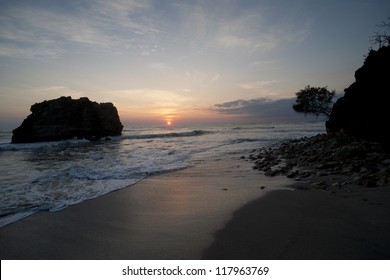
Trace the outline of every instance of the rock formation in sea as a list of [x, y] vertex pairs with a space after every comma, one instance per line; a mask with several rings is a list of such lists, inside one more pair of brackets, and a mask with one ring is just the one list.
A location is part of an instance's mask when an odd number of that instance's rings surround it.
[[23, 122], [20, 126], [13, 131], [12, 143], [28, 143], [46, 141], [55, 141], [69, 139], [76, 137], [91, 140], [96, 140], [104, 137], [121, 135], [123, 127], [120, 121], [117, 110], [112, 103], [99, 103], [90, 101], [86, 96], [79, 99], [73, 99], [70, 97], [60, 97], [60, 98], [35, 104], [31, 106], [31, 113]]
[[333, 135], [342, 132], [349, 134], [362, 139], [377, 141], [384, 143], [390, 143], [390, 107], [390, 46], [384, 46], [377, 50], [371, 50], [365, 60], [364, 65], [355, 72], [355, 77], [356, 81], [345, 90], [345, 95], [335, 103], [329, 119], [326, 124], [326, 128], [329, 135]]

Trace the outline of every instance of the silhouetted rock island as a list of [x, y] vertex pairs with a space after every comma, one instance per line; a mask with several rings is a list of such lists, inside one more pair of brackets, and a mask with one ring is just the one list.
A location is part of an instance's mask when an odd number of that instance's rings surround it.
[[13, 132], [12, 143], [28, 143], [46, 141], [54, 141], [70, 139], [77, 137], [81, 139], [96, 140], [104, 137], [121, 135], [123, 127], [120, 121], [117, 110], [112, 103], [99, 103], [90, 101], [86, 96], [79, 99], [73, 99], [70, 97], [60, 97], [60, 98], [39, 103], [32, 105], [30, 109], [32, 113], [24, 120], [20, 127], [16, 128]]

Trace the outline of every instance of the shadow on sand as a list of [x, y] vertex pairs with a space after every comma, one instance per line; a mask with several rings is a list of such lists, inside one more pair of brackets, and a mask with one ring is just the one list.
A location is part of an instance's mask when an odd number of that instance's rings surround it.
[[217, 232], [213, 244], [203, 252], [202, 258], [207, 259], [335, 259], [390, 259], [389, 215], [384, 213], [383, 205], [372, 205], [358, 197], [339, 196], [319, 190], [296, 191], [280, 190], [271, 192], [264, 197], [246, 205], [235, 212], [231, 220], [226, 224], [224, 228]]

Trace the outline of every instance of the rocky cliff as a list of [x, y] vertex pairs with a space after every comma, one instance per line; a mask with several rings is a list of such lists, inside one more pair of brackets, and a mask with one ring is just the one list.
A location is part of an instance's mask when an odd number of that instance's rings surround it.
[[112, 103], [101, 103], [93, 102], [85, 97], [78, 99], [73, 99], [70, 97], [60, 97], [60, 98], [35, 104], [31, 106], [31, 113], [23, 122], [20, 127], [16, 128], [13, 132], [12, 143], [25, 143], [47, 141], [55, 141], [69, 139], [76, 137], [91, 140], [96, 140], [102, 137], [121, 135], [123, 127], [120, 121], [117, 110]]
[[342, 132], [364, 139], [378, 141], [386, 144], [390, 144], [390, 107], [390, 46], [385, 46], [376, 51], [372, 49], [365, 60], [364, 65], [355, 72], [355, 82], [345, 89], [345, 95], [338, 100], [335, 104], [329, 119], [326, 124], [326, 128], [329, 135], [333, 135]]

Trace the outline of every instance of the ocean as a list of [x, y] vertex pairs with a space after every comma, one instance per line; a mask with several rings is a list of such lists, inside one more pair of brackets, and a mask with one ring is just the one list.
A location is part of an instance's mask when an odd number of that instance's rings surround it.
[[58, 211], [67, 207], [132, 185], [148, 176], [182, 169], [193, 166], [203, 160], [211, 157], [215, 159], [229, 157], [239, 158], [243, 155], [247, 156], [255, 149], [270, 145], [282, 140], [314, 135], [325, 132], [324, 122], [314, 122], [312, 123], [264, 123], [258, 124], [181, 127], [131, 128], [124, 130], [121, 136], [94, 142], [74, 139], [65, 141], [24, 144], [10, 144], [12, 133], [8, 131], [0, 131], [0, 227], [16, 221], [39, 211]]

